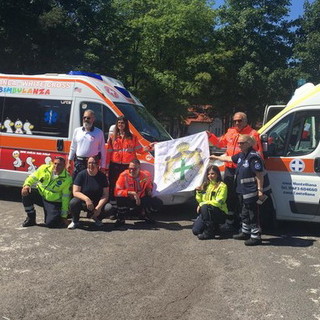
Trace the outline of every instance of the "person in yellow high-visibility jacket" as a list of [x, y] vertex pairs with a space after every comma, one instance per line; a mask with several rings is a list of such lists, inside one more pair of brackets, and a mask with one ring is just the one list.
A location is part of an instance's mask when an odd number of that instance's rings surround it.
[[[42, 165], [25, 180], [21, 191], [22, 201], [27, 217], [21, 226], [26, 227], [36, 225], [36, 212], [34, 206], [35, 203], [43, 205], [45, 217], [45, 225], [50, 228], [63, 226], [67, 223], [66, 221], [70, 199], [71, 191], [72, 179], [71, 177], [65, 168], [65, 159], [61, 157], [56, 157], [51, 165]], [[34, 185], [36, 185], [37, 190], [30, 188]]]

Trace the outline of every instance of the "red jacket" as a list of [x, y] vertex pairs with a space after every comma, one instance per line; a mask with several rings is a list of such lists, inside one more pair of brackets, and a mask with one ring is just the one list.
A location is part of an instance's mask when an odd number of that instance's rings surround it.
[[139, 194], [139, 198], [145, 197], [146, 193], [152, 190], [152, 180], [149, 172], [148, 171], [140, 170], [138, 177], [134, 178], [129, 174], [129, 170], [125, 170], [125, 171], [121, 173], [116, 183], [114, 195], [117, 197], [128, 197], [128, 191], [134, 191]]
[[122, 164], [129, 164], [132, 160], [137, 158], [136, 153], [142, 153], [142, 147], [139, 143], [137, 137], [133, 135], [132, 138], [128, 138], [119, 136], [117, 136], [113, 142], [113, 138], [109, 138], [108, 142], [106, 160], [106, 167], [108, 170], [111, 162]]
[[[226, 156], [233, 156], [241, 151], [238, 145], [238, 141], [240, 134], [246, 134], [251, 136], [255, 138], [256, 143], [253, 148], [262, 156], [262, 147], [259, 134], [256, 130], [253, 129], [248, 125], [239, 131], [234, 127], [229, 128], [224, 136], [218, 137], [211, 133], [209, 136], [209, 141], [215, 146], [219, 148], [226, 148]], [[232, 162], [226, 162], [225, 165], [227, 167], [236, 168], [236, 164]]]

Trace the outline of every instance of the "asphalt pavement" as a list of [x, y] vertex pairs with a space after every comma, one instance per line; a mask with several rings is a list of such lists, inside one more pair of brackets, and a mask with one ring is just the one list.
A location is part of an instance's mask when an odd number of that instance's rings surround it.
[[101, 230], [94, 227], [92, 221], [84, 218], [82, 228], [74, 230], [60, 229], [48, 229], [42, 226], [43, 218], [42, 209], [38, 210], [37, 221], [39, 225], [22, 229], [21, 224], [25, 218], [17, 188], [0, 187], [1, 224], [0, 229], [0, 320], [37, 319], [59, 320], [66, 319], [142, 319], [243, 320], [272, 319], [303, 320], [320, 319], [320, 265], [319, 248], [320, 224], [287, 223], [281, 231], [263, 233], [263, 244], [257, 247], [247, 248], [243, 242], [231, 239], [200, 241], [192, 234], [193, 205], [167, 207], [156, 217], [157, 223], [152, 225], [136, 220], [128, 220], [124, 230], [114, 230], [113, 221], [106, 219]]

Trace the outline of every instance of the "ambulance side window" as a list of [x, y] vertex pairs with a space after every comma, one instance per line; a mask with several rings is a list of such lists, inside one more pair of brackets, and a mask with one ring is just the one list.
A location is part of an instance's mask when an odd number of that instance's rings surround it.
[[117, 118], [116, 116], [106, 105], [98, 103], [87, 101], [85, 102], [81, 102], [80, 106], [81, 118], [82, 119], [83, 114], [86, 110], [90, 109], [94, 111], [95, 113], [96, 120], [95, 121], [95, 126], [99, 128], [103, 131], [105, 136], [105, 138], [106, 142], [108, 138], [109, 129], [111, 125], [115, 124]]
[[288, 135], [293, 116], [294, 115], [290, 114], [279, 122], [273, 127], [271, 129], [268, 134], [268, 155], [271, 156], [284, 156], [285, 154], [285, 150], [286, 142], [288, 138]]
[[71, 105], [71, 100], [59, 100], [39, 99], [17, 98], [5, 98], [4, 105], [2, 131], [11, 134], [23, 134], [60, 137], [67, 137], [68, 135], [69, 124]]
[[317, 146], [319, 142], [320, 116], [320, 112], [313, 110], [315, 111], [297, 112], [295, 116], [293, 123], [287, 151], [287, 156], [299, 156], [308, 154], [314, 151]]
[[2, 130], [3, 120], [3, 109], [4, 101], [4, 97], [0, 97], [0, 132], [2, 131], [1, 128]]

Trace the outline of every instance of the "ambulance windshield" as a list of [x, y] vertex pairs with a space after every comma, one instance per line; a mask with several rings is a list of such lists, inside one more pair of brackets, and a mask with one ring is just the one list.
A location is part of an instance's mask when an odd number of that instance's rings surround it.
[[157, 142], [170, 140], [171, 138], [170, 136], [158, 121], [147, 111], [145, 107], [137, 105], [126, 103], [120, 103], [116, 103], [116, 105], [130, 122], [131, 122], [144, 138], [150, 142]]

